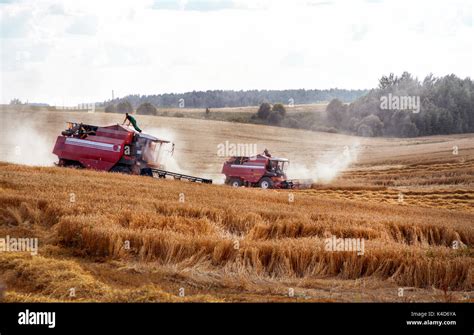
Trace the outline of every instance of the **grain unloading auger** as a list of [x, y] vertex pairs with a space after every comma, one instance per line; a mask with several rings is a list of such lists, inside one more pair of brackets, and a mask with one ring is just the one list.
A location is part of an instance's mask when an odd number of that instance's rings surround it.
[[118, 125], [107, 126], [103, 127], [79, 123], [73, 123], [69, 122], [67, 127], [57, 139], [53, 151], [59, 158], [58, 166], [74, 167], [139, 175], [144, 175], [159, 178], [171, 177], [175, 179], [211, 184], [213, 180], [167, 171], [165, 170], [162, 161], [166, 160], [165, 155], [172, 155], [174, 150], [174, 144], [169, 141], [136, 131], [129, 127]]

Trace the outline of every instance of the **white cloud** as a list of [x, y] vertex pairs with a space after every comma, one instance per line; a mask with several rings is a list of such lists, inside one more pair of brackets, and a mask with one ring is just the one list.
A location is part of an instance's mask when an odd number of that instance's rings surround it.
[[5, 103], [15, 97], [58, 104], [109, 99], [112, 88], [120, 96], [132, 93], [145, 94], [214, 89], [357, 88], [374, 87], [380, 75], [408, 70], [420, 77], [432, 72], [436, 75], [454, 73], [463, 77], [473, 75], [472, 58], [472, 9], [470, 1], [412, 1], [404, 0], [366, 1], [360, 0], [310, 1], [271, 0], [249, 1], [238, 0], [166, 1], [141, 0], [135, 1], [85, 1], [25, 0], [0, 5], [2, 23], [0, 32], [2, 77], [1, 102]]

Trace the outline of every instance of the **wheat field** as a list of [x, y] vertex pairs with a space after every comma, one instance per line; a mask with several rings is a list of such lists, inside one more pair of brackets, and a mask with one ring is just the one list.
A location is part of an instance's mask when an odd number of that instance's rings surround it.
[[[412, 139], [357, 139], [365, 149], [358, 159], [329, 183], [314, 183], [311, 188], [296, 190], [235, 189], [222, 185], [209, 185], [46, 166], [38, 167], [0, 162], [0, 236], [34, 237], [39, 239], [39, 254], [0, 252], [0, 298], [7, 302], [26, 301], [134, 301], [159, 302], [296, 301], [349, 302], [380, 301], [473, 301], [474, 261], [472, 248], [474, 243], [474, 163], [472, 134]], [[215, 144], [228, 138], [254, 140], [284, 154], [311, 153], [310, 160], [332, 147], [355, 139], [344, 135], [314, 133], [260, 126], [257, 134], [253, 125], [240, 125], [238, 134], [229, 135], [235, 124], [149, 117], [144, 119], [149, 127], [165, 123], [177, 132], [184, 161], [193, 161], [191, 169], [213, 171], [219, 166], [219, 159], [214, 157]], [[364, 240], [364, 252], [327, 250], [326, 242], [333, 237]], [[56, 114], [29, 115], [45, 124], [43, 131], [53, 137], [63, 120], [80, 113]], [[112, 116], [85, 114], [84, 119], [101, 123]], [[460, 155], [451, 155], [452, 145], [459, 145]]]

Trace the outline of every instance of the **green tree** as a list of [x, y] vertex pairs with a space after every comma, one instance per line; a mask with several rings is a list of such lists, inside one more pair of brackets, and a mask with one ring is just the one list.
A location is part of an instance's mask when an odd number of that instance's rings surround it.
[[133, 112], [133, 108], [131, 104], [128, 100], [124, 100], [119, 103], [116, 108], [118, 113], [122, 113], [123, 114], [128, 113], [132, 113]]
[[383, 131], [383, 124], [379, 117], [375, 115], [372, 114], [365, 117], [358, 123], [357, 130], [357, 134], [360, 136], [372, 137], [373, 136], [381, 136]]
[[372, 129], [367, 125], [365, 124], [360, 124], [357, 131], [357, 135], [366, 137], [370, 137], [374, 136]]
[[285, 117], [286, 113], [286, 110], [283, 104], [280, 103], [274, 104], [271, 111], [279, 113], [282, 117]]
[[394, 86], [398, 83], [398, 77], [397, 77], [392, 73], [390, 73], [389, 76], [382, 76], [380, 80], [379, 81], [379, 89], [384, 90], [388, 88], [390, 88]]
[[271, 124], [275, 125], [279, 125], [283, 119], [283, 117], [281, 113], [277, 111], [272, 111], [269, 116], [268, 118], [268, 122]]
[[117, 113], [117, 109], [115, 105], [113, 104], [109, 104], [111, 105], [106, 106], [104, 111], [106, 112], [104, 113]]
[[22, 105], [22, 103], [20, 99], [16, 98], [15, 98], [10, 101], [10, 105]]
[[418, 136], [419, 132], [416, 126], [413, 122], [409, 121], [405, 121], [401, 126], [401, 133], [400, 135], [404, 137], [413, 137]]
[[271, 106], [269, 103], [262, 103], [259, 108], [257, 112], [257, 117], [263, 120], [266, 120], [269, 116], [271, 112], [272, 107]]
[[447, 110], [444, 110], [440, 113], [439, 118], [439, 124], [441, 131], [443, 134], [447, 134], [452, 133], [453, 127], [454, 122], [452, 114]]
[[326, 108], [327, 118], [329, 125], [337, 127], [341, 127], [342, 126], [342, 122], [346, 114], [347, 107], [338, 99], [332, 99]]
[[136, 110], [137, 114], [146, 115], [157, 115], [157, 108], [152, 104], [148, 102], [144, 102], [146, 103], [142, 103]]

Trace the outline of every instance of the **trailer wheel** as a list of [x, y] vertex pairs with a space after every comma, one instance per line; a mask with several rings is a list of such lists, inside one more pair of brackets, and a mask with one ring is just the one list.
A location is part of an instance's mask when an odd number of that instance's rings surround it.
[[259, 187], [261, 187], [263, 189], [269, 189], [273, 188], [274, 185], [272, 180], [271, 179], [267, 177], [263, 177], [259, 182]]
[[233, 187], [239, 187], [243, 185], [241, 184], [243, 184], [241, 180], [237, 178], [231, 178], [229, 182], [229, 185]]

